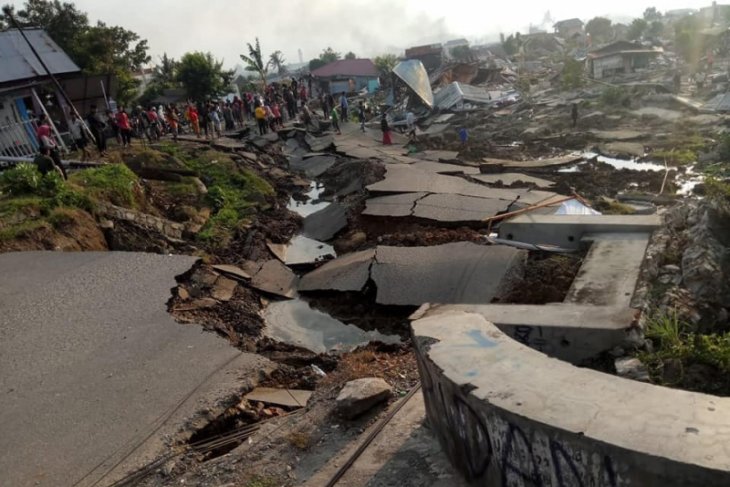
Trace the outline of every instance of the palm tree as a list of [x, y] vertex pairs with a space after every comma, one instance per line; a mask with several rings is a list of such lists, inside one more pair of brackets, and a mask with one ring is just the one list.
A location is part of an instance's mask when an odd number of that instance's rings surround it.
[[271, 53], [270, 57], [269, 62], [277, 71], [281, 75], [285, 73], [286, 69], [284, 65], [285, 61], [281, 51], [278, 50]]
[[240, 57], [247, 65], [245, 69], [251, 71], [258, 73], [263, 85], [264, 90], [267, 85], [266, 77], [271, 63], [271, 59], [266, 63], [263, 62], [263, 58], [258, 37], [257, 36], [255, 43], [255, 48], [251, 43], [247, 43], [249, 55], [241, 54]]

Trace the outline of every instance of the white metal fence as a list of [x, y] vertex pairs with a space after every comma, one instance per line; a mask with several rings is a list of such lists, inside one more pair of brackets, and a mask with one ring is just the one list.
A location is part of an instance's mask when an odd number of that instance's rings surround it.
[[37, 124], [31, 120], [26, 121], [9, 123], [10, 124], [0, 125], [0, 156], [25, 157], [34, 156], [38, 151], [39, 146], [36, 135]]

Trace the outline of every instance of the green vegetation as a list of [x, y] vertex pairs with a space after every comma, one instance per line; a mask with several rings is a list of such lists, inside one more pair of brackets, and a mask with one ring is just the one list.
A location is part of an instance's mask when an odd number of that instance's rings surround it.
[[652, 154], [652, 158], [662, 161], [666, 161], [669, 165], [686, 165], [691, 164], [697, 161], [697, 153], [689, 149], [664, 149], [655, 151]]
[[[124, 104], [136, 97], [139, 82], [131, 75], [143, 67], [150, 59], [147, 53], [148, 46], [146, 40], [141, 40], [137, 34], [118, 26], [108, 25], [101, 21], [94, 24], [90, 22], [86, 13], [77, 9], [73, 2], [62, 2], [58, 0], [26, 0], [22, 8], [15, 13], [16, 20], [23, 27], [39, 27], [44, 29], [49, 35], [87, 75], [112, 74], [117, 78], [119, 89], [116, 99]], [[0, 31], [10, 25], [9, 15], [0, 16]]]
[[255, 476], [245, 483], [245, 487], [277, 487], [280, 485], [275, 479], [267, 477]]
[[629, 215], [635, 213], [635, 209], [628, 205], [621, 203], [617, 201], [609, 200], [602, 200], [597, 202], [592, 206], [598, 211], [599, 211], [605, 215]]
[[631, 94], [624, 88], [617, 86], [612, 87], [608, 87], [601, 93], [600, 100], [603, 105], [607, 107], [622, 107], [626, 108], [630, 106], [631, 100]]
[[208, 187], [206, 201], [212, 208], [213, 214], [199, 234], [198, 238], [214, 246], [226, 246], [238, 228], [247, 223], [254, 209], [266, 205], [266, 197], [274, 194], [273, 188], [265, 181], [249, 170], [238, 167], [229, 155], [218, 151], [208, 150], [191, 159], [183, 159], [184, 164], [197, 172]]
[[189, 52], [182, 57], [176, 67], [176, 79], [185, 89], [189, 97], [194, 100], [203, 100], [210, 97], [216, 97], [223, 94], [228, 90], [233, 78], [234, 70], [223, 70], [223, 61], [215, 59], [210, 52]]
[[90, 169], [71, 175], [70, 182], [81, 187], [88, 196], [94, 199], [107, 201], [115, 205], [133, 208], [138, 207], [138, 199], [135, 191], [138, 181], [137, 177], [125, 164], [110, 164], [98, 168]]
[[[730, 391], [730, 333], [697, 334], [690, 324], [680, 321], [676, 312], [670, 314], [653, 316], [648, 320], [645, 335], [654, 342], [654, 351], [640, 353], [640, 359], [649, 366], [653, 380], [663, 384], [681, 387], [685, 389], [727, 395]], [[702, 371], [692, 373], [693, 369]]]
[[713, 199], [726, 202], [730, 202], [730, 183], [725, 182], [713, 176], [706, 177], [704, 182], [707, 196]]
[[564, 63], [564, 66], [561, 75], [561, 85], [563, 89], [569, 90], [576, 89], [584, 85], [584, 68], [582, 63], [571, 58], [567, 58]]

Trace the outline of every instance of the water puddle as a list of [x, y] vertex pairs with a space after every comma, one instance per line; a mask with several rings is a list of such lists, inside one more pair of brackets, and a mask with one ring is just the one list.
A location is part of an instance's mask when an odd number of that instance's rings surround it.
[[287, 244], [269, 244], [270, 249], [285, 265], [293, 265], [312, 264], [329, 256], [336, 257], [336, 253], [333, 247], [322, 242], [301, 235], [297, 235]]
[[695, 187], [699, 184], [704, 182], [705, 177], [702, 173], [698, 173], [694, 171], [694, 166], [688, 166], [685, 174], [679, 182], [680, 186], [676, 194], [686, 196], [691, 195]]
[[308, 199], [305, 201], [299, 201], [290, 196], [289, 204], [287, 205], [287, 209], [298, 214], [303, 217], [308, 216], [329, 206], [330, 202], [322, 200], [320, 200], [320, 195], [324, 192], [325, 188], [323, 184], [319, 184], [314, 181], [310, 183], [310, 189], [305, 195]]
[[[640, 162], [634, 159], [620, 159], [608, 157], [589, 152], [582, 155], [589, 160], [595, 158], [600, 162], [610, 165], [618, 170], [625, 169], [636, 171], [653, 171], [657, 172], [666, 170], [665, 166], [648, 162]], [[586, 161], [577, 164], [562, 168], [557, 171], [560, 173], [571, 173], [580, 172], [581, 170], [590, 161]]]
[[391, 335], [384, 335], [376, 331], [365, 331], [355, 326], [345, 324], [322, 312], [311, 308], [308, 303], [300, 299], [289, 300], [271, 303], [264, 312], [264, 318], [266, 323], [265, 334], [273, 339], [296, 346], [302, 347], [317, 353], [323, 353], [329, 351], [347, 351], [372, 341], [381, 341], [385, 343], [396, 343], [400, 341], [400, 337]]

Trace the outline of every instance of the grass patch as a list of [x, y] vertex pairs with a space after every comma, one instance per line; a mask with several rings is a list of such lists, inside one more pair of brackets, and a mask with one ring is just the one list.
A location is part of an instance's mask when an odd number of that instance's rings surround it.
[[280, 484], [274, 479], [269, 477], [255, 476], [248, 480], [244, 485], [244, 487], [278, 487]]
[[641, 353], [639, 357], [649, 368], [653, 380], [658, 383], [690, 390], [722, 395], [730, 395], [730, 333], [725, 332], [721, 333], [702, 334], [695, 332], [692, 325], [680, 320], [676, 312], [652, 316], [647, 321], [645, 335], [654, 342], [654, 351]]
[[199, 152], [195, 158], [187, 159], [182, 159], [186, 166], [197, 172], [208, 187], [206, 202], [213, 210], [212, 216], [198, 235], [199, 239], [217, 247], [221, 247], [227, 245], [237, 229], [246, 224], [254, 209], [267, 206], [267, 197], [274, 194], [274, 190], [269, 183], [251, 171], [243, 168], [239, 168], [227, 154], [212, 150]]
[[721, 201], [730, 202], [730, 183], [725, 182], [713, 176], [710, 176], [705, 179], [704, 183], [707, 196], [710, 198]]
[[110, 164], [98, 168], [88, 169], [72, 175], [70, 179], [71, 183], [82, 188], [85, 194], [94, 199], [107, 201], [115, 205], [134, 208], [138, 206], [135, 190], [138, 180], [137, 176], [124, 164]]
[[18, 239], [25, 237], [37, 230], [43, 228], [49, 228], [49, 223], [43, 219], [35, 219], [33, 220], [25, 221], [21, 223], [4, 228], [0, 232], [0, 242]]
[[614, 107], [618, 108], [623, 107], [625, 108], [630, 107], [632, 95], [627, 89], [617, 86], [605, 88], [600, 96], [600, 103], [607, 107]]
[[671, 165], [688, 165], [697, 161], [698, 155], [695, 151], [685, 148], [681, 149], [665, 149], [654, 151], [652, 154], [652, 158], [657, 160], [664, 161]]
[[635, 213], [635, 209], [628, 205], [615, 201], [610, 201], [602, 200], [597, 202], [593, 205], [594, 209], [595, 209], [605, 215], [629, 215]]

